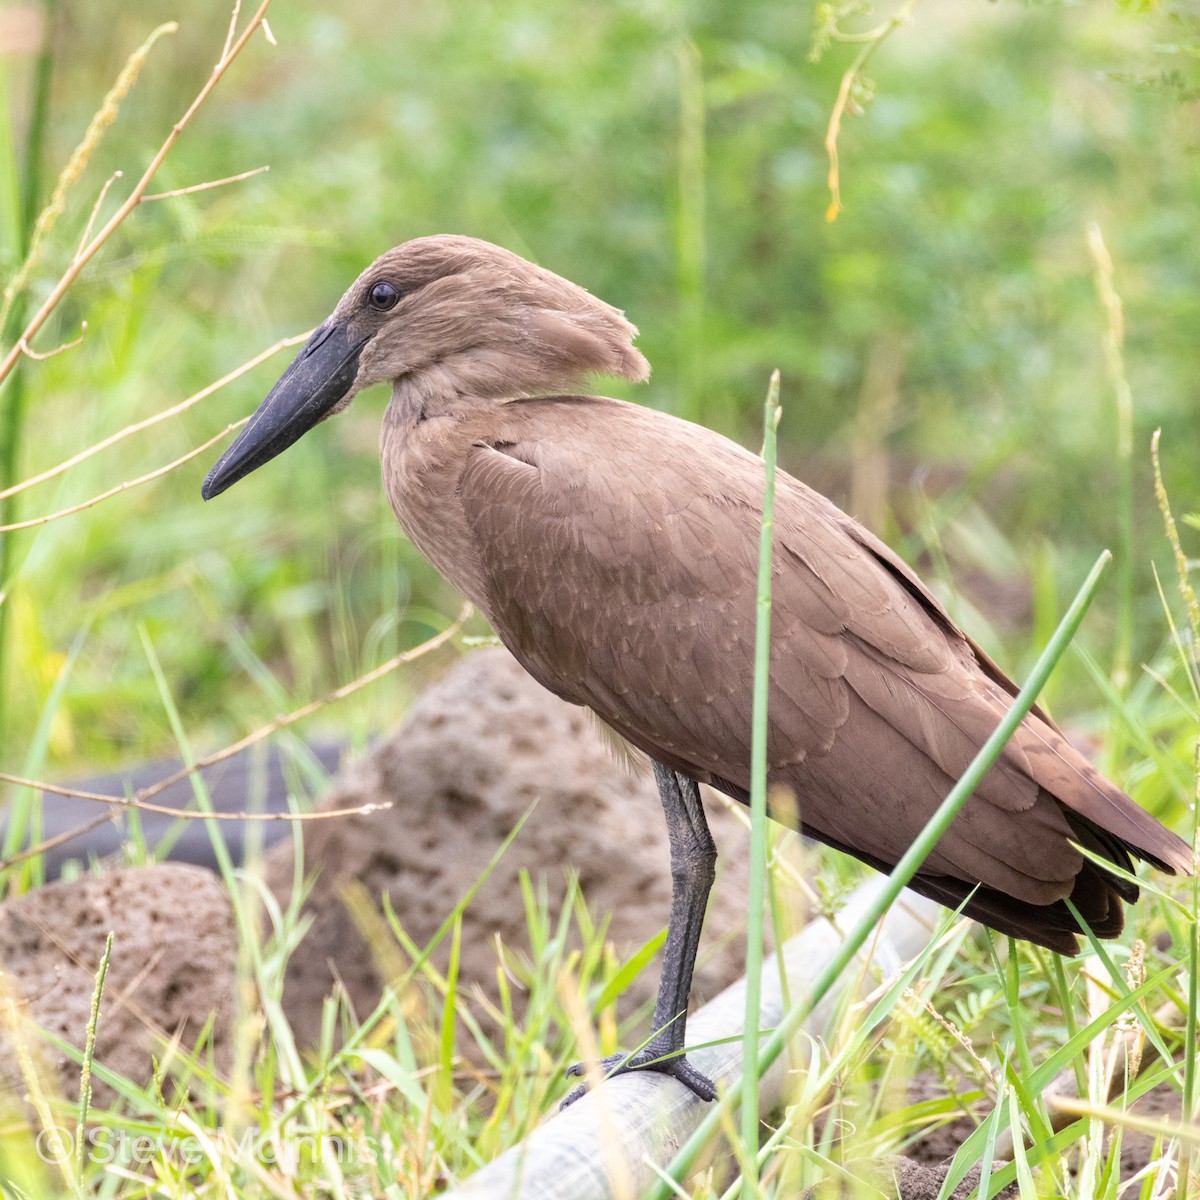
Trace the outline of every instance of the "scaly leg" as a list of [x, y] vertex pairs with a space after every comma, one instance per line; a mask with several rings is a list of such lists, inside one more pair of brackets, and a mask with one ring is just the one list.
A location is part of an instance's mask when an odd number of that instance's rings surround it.
[[[682, 1053], [685, 1042], [687, 1007], [695, 960], [709, 892], [715, 876], [716, 849], [709, 831], [695, 781], [655, 762], [654, 770], [667, 823], [670, 851], [672, 887], [670, 918], [652, 1027], [655, 1031], [650, 1041], [633, 1056], [618, 1055], [600, 1061], [606, 1077], [637, 1069], [653, 1070], [676, 1078], [705, 1101], [715, 1098], [714, 1083], [690, 1064]], [[572, 1092], [563, 1103], [564, 1108], [587, 1091], [586, 1084]], [[582, 1063], [569, 1068], [568, 1075], [583, 1075]]]

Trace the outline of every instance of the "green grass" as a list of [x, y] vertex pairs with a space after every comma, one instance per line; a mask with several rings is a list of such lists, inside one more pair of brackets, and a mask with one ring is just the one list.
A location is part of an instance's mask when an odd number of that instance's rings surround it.
[[[1048, 692], [1055, 710], [1146, 809], [1177, 825], [1194, 812], [1200, 630], [1175, 521], [1162, 539], [1147, 442], [1163, 426], [1163, 488], [1180, 504], [1183, 537], [1195, 536], [1195, 330], [1200, 319], [1200, 244], [1191, 234], [1200, 176], [1192, 111], [1200, 77], [1200, 24], [1181, 5], [922, 5], [875, 50], [839, 39], [883, 27], [903, 4], [864, 15], [853, 5], [513, 2], [421, 10], [374, 1], [344, 8], [278, 0], [270, 16], [278, 47], [256, 36], [165, 162], [154, 187], [164, 191], [270, 164], [269, 175], [140, 207], [75, 284], [34, 346], [47, 351], [89, 329], [79, 347], [22, 366], [0, 391], [2, 490], [195, 393], [278, 340], [313, 326], [370, 257], [407, 236], [447, 229], [494, 237], [627, 309], [656, 374], [637, 397], [755, 442], [762, 378], [780, 366], [790, 398], [778, 461], [843, 500], [867, 361], [882, 338], [906, 347], [893, 426], [876, 431], [891, 475], [883, 533], [937, 585], [976, 637], [1022, 676], [1099, 545], [1119, 547], [1118, 570]], [[112, 1079], [119, 1103], [89, 1112], [85, 1094], [60, 1096], [26, 1063], [32, 1113], [0, 1095], [0, 1178], [15, 1195], [424, 1195], [465, 1176], [536, 1126], [561, 1098], [566, 1063], [638, 1044], [639, 1026], [618, 1022], [615, 999], [654, 947], [621, 961], [575, 888], [556, 912], [532, 878], [523, 892], [532, 954], [507, 957], [499, 1001], [486, 1008], [372, 896], [356, 897], [358, 919], [399, 969], [375, 1012], [357, 1017], [331, 996], [319, 1048], [300, 1051], [280, 1005], [285, 964], [302, 926], [298, 896], [284, 908], [226, 860], [222, 872], [238, 911], [243, 1009], [232, 1071], [167, 1046], [151, 1086]], [[73, 516], [0, 541], [0, 769], [32, 777], [87, 774], [120, 760], [211, 751], [440, 631], [458, 602], [400, 535], [379, 489], [375, 443], [381, 397], [368, 396], [252, 481], [235, 505], [198, 503], [205, 458]], [[957, 1156], [955, 1174], [1011, 1146], [1012, 1165], [985, 1172], [984, 1195], [1016, 1179], [1023, 1195], [1116, 1196], [1118, 1146], [1101, 1135], [1130, 1123], [1126, 1105], [1154, 1082], [1168, 1081], [1197, 1127], [1198, 885], [1156, 881], [1099, 967], [958, 932], [870, 1002], [847, 1003], [760, 1137], [747, 1105], [741, 1155], [757, 1164], [759, 1194], [781, 1197], [911, 1143], [957, 1115], [981, 1122]], [[130, 54], [178, 9], [150, 0], [132, 8], [74, 6], [49, 56], [0, 58], [0, 275], [17, 277], [38, 211]], [[227, 12], [189, 12], [158, 45], [76, 179], [9, 314], [36, 309], [67, 265], [106, 179], [124, 170], [97, 214], [104, 221], [205, 79], [226, 35]], [[185, 454], [252, 408], [284, 364], [282, 357], [1, 507], [0, 521], [66, 508]], [[393, 725], [426, 678], [424, 661], [320, 714], [357, 738]], [[839, 135], [841, 210], [831, 224], [824, 138], [843, 73], [861, 59], [875, 76], [856, 79]], [[37, 1157], [38, 1132], [85, 1122], [103, 1145], [56, 1168]], [[766, 895], [775, 927], [793, 924], [787, 836], [771, 843]], [[1109, 1094], [1106, 1058], [1144, 1035], [1144, 1072]], [[726, 1155], [681, 1185], [693, 1197], [736, 1195]], [[835, 913], [858, 869], [830, 859], [818, 880], [819, 905]], [[37, 834], [42, 810], [28, 793], [5, 792], [14, 828]], [[1042, 1094], [1060, 1070], [1073, 1079], [1087, 1111], [1059, 1109]], [[6, 895], [42, 882], [36, 857], [4, 873]], [[1121, 1194], [1168, 1198], [1170, 1181], [1149, 1176]], [[1160, 1163], [1197, 1166], [1200, 1148], [1163, 1146]], [[454, 962], [461, 905], [438, 934]], [[936, 1096], [908, 1094], [916, 1075], [938, 1080]]]
[[[122, 1098], [116, 1106], [91, 1110], [82, 1194], [131, 1197], [155, 1194], [269, 1196], [291, 1189], [310, 1195], [428, 1195], [444, 1180], [462, 1178], [538, 1124], [562, 1098], [564, 1066], [580, 1054], [578, 1012], [569, 997], [582, 996], [593, 1039], [605, 1051], [632, 1038], [606, 1015], [626, 974], [574, 889], [556, 915], [530, 880], [525, 893], [531, 950], [528, 960], [508, 960], [506, 975], [527, 991], [523, 1018], [506, 1001], [489, 1013], [500, 1033], [484, 1037], [479, 1005], [432, 964], [433, 945], [419, 948], [404, 933], [402, 919], [389, 913], [384, 935], [406, 966], [374, 1012], [356, 1021], [333, 998], [326, 1014], [327, 1035], [314, 1053], [298, 1055], [278, 1001], [287, 949], [295, 941], [299, 911], [268, 906], [270, 936], [244, 935], [245, 996], [266, 1020], [241, 1078], [213, 1071], [204, 1053], [163, 1055], [161, 1080], [145, 1089], [93, 1068]], [[1105, 1108], [1109, 1128], [1121, 1121], [1123, 1104], [1168, 1075], [1146, 1045], [1147, 1070], [1110, 1099], [1101, 1068], [1109, 1046], [1124, 1040], [1128, 1012], [1138, 1011], [1175, 1060], [1184, 1060], [1186, 1035], [1164, 1007], [1188, 1002], [1179, 964], [1189, 952], [1192, 888], [1175, 888], [1184, 920], [1163, 923], [1173, 905], [1150, 894], [1135, 912], [1136, 934], [1172, 933], [1164, 944], [1146, 950], [1145, 979], [1082, 1006], [1081, 966], [1015, 943], [988, 945], [961, 926], [868, 1002], [844, 1005], [794, 1081], [785, 1112], [765, 1115], [773, 1131], [761, 1150], [762, 1194], [780, 1197], [877, 1155], [901, 1151], [924, 1131], [963, 1113], [989, 1118], [963, 1148], [964, 1169], [1009, 1129], [1025, 1163], [993, 1171], [992, 1189], [1023, 1175], [1042, 1181], [1034, 1195], [1080, 1197], [1110, 1194], [1087, 1183], [1104, 1175], [1110, 1157], [1087, 1119], [1072, 1120], [1047, 1143], [1041, 1094], [1059, 1072], [1073, 1070], [1085, 1083], [1084, 1101]], [[8, 1112], [0, 1139], [4, 1176], [35, 1195], [74, 1185], [70, 1151], [60, 1173], [37, 1158], [38, 1123]], [[82, 1113], [78, 1098], [54, 1096], [44, 1082], [43, 1125], [73, 1131]], [[718, 1158], [716, 1175], [699, 1174], [684, 1190], [689, 1196], [734, 1196], [727, 1166]], [[908, 1081], [920, 1070], [955, 1080], [939, 1100], [907, 1100]], [[453, 940], [462, 908], [448, 915], [437, 941]], [[1129, 955], [1127, 944], [1110, 948], [1120, 974]], [[452, 1029], [460, 1051], [447, 1054]], [[344, 1031], [336, 1049], [331, 1030]]]
[[743, 1043], [743, 1083], [741, 1088], [743, 1172], [750, 1197], [758, 1192], [759, 1110], [758, 1100], [761, 987], [767, 894], [767, 784], [768, 692], [770, 654], [777, 430], [781, 416], [779, 372], [772, 374], [764, 406], [763, 427], [764, 495], [762, 512], [756, 608], [754, 691], [752, 716], [749, 889], [747, 900], [746, 1004]]

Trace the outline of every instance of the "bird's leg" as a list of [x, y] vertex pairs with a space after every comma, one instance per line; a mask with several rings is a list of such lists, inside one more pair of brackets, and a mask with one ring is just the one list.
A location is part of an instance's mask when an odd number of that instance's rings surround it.
[[[683, 1055], [688, 999], [707, 900], [715, 875], [716, 849], [707, 825], [696, 782], [656, 762], [654, 770], [667, 823], [670, 850], [672, 889], [670, 917], [650, 1042], [632, 1056], [617, 1055], [600, 1062], [606, 1077], [636, 1069], [652, 1070], [678, 1079], [703, 1100], [712, 1100], [716, 1094], [712, 1081], [692, 1066]], [[563, 1108], [586, 1092], [586, 1084], [572, 1092], [563, 1103]], [[583, 1075], [583, 1064], [575, 1064], [567, 1075]]]

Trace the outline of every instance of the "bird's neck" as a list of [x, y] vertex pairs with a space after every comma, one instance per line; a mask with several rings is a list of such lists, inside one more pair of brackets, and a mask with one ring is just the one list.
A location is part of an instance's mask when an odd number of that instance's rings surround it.
[[473, 542], [456, 490], [456, 483], [474, 438], [472, 431], [478, 422], [469, 419], [500, 402], [464, 396], [454, 391], [417, 386], [408, 379], [395, 382], [391, 401], [385, 413], [381, 433], [383, 481], [391, 506], [406, 534], [447, 580], [479, 606], [485, 596]]
[[459, 416], [504, 402], [500, 399], [466, 394], [457, 386], [451, 372], [435, 365], [394, 380], [389, 414], [392, 420], [400, 428], [412, 428], [432, 418], [447, 416]]

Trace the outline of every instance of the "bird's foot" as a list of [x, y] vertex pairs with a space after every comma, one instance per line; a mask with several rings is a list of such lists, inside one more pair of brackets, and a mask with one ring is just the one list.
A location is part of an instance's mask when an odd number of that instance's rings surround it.
[[[604, 1077], [609, 1078], [635, 1071], [651, 1071], [675, 1078], [701, 1100], [712, 1101], [716, 1095], [715, 1087], [711, 1079], [694, 1067], [681, 1052], [673, 1052], [649, 1045], [631, 1055], [616, 1055], [601, 1059], [598, 1065]], [[560, 1104], [560, 1109], [566, 1108], [587, 1093], [589, 1085], [585, 1083], [569, 1094]], [[567, 1077], [582, 1077], [587, 1069], [584, 1063], [576, 1063], [566, 1070]]]

